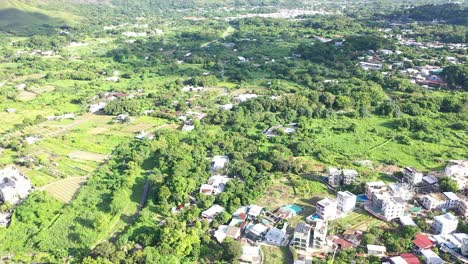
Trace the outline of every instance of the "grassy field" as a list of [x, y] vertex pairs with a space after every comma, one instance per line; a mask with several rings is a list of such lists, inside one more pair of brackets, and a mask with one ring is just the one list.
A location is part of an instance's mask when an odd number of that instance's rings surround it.
[[331, 195], [325, 185], [320, 182], [312, 180], [306, 176], [290, 175], [289, 178], [284, 178], [276, 180], [275, 182], [267, 191], [256, 203], [257, 204], [266, 208], [269, 210], [274, 210], [282, 206], [290, 204], [296, 204], [300, 206], [304, 209], [301, 213], [293, 218], [291, 222], [292, 227], [301, 221], [305, 221], [305, 218], [315, 212], [315, 206], [316, 202], [323, 198]]

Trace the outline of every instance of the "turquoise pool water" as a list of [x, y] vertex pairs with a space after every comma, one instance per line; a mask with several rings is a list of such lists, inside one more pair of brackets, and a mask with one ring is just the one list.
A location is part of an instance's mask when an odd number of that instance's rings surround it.
[[357, 196], [357, 202], [365, 202], [369, 201], [368, 197], [364, 194], [360, 194], [358, 195]]
[[295, 211], [297, 215], [298, 214], [301, 213], [304, 209], [300, 206], [295, 204], [291, 204], [286, 206], [285, 207], [285, 208], [289, 208]]

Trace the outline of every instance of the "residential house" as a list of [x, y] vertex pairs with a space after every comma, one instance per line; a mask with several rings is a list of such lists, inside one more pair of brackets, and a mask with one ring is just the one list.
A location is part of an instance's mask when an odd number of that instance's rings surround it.
[[405, 208], [405, 204], [404, 200], [400, 197], [389, 197], [383, 201], [382, 208], [382, 214], [384, 218], [388, 221], [390, 221], [396, 218], [398, 218], [404, 215]]
[[203, 184], [200, 189], [200, 193], [202, 193], [208, 195], [217, 195], [222, 192], [224, 192], [225, 187], [227, 183], [232, 179], [227, 176], [217, 175], [210, 177], [207, 184]]
[[423, 258], [427, 264], [441, 264], [445, 263], [435, 252], [430, 249], [424, 249], [426, 250], [421, 250], [421, 255], [422, 253]]
[[15, 167], [11, 166], [0, 170], [0, 201], [3, 203], [7, 202], [10, 204], [16, 204], [20, 201], [28, 196], [32, 190], [32, 185], [29, 179], [19, 170]]
[[[334, 244], [338, 251], [339, 250], [345, 250], [351, 248], [353, 248], [354, 244], [340, 237], [336, 236], [332, 236], [327, 239], [330, 241]], [[315, 238], [315, 236], [313, 237]], [[315, 241], [315, 239], [313, 240]]]
[[404, 226], [410, 226], [417, 227], [417, 225], [411, 217], [412, 216], [401, 216], [399, 217], [400, 223]]
[[328, 223], [327, 221], [319, 219], [315, 220], [315, 224], [313, 236], [313, 248], [320, 249], [322, 249], [327, 243], [327, 239]]
[[215, 156], [212, 158], [211, 165], [211, 169], [214, 173], [215, 172], [225, 169], [229, 162], [229, 157], [227, 156]]
[[453, 232], [457, 229], [458, 221], [457, 217], [451, 213], [447, 213], [445, 214], [434, 217], [434, 221], [433, 222], [432, 227], [435, 233], [440, 234], [449, 234]]
[[408, 264], [421, 264], [421, 262], [417, 256], [415, 254], [411, 253], [404, 253], [400, 255], [406, 262]]
[[355, 207], [357, 196], [352, 193], [348, 191], [339, 191], [337, 194], [337, 210], [345, 214], [353, 211]]
[[330, 167], [327, 169], [328, 177], [328, 181], [330, 185], [334, 186], [345, 185], [349, 185], [353, 183], [358, 176], [358, 172], [356, 170], [350, 169], [342, 169], [335, 167]]
[[270, 228], [270, 229], [265, 236], [265, 240], [264, 241], [269, 244], [276, 246], [281, 246], [284, 244], [286, 235], [286, 229], [287, 225], [284, 226], [283, 229], [274, 228]]
[[243, 247], [242, 245], [242, 254], [240, 258], [239, 259], [239, 263], [244, 264], [261, 264], [262, 262], [261, 252], [259, 247], [253, 246], [244, 245]]
[[383, 181], [379, 181], [377, 182], [367, 182], [366, 185], [366, 195], [371, 201], [374, 194], [375, 193], [381, 193], [387, 191], [387, 186]]
[[264, 210], [264, 208], [257, 205], [250, 205], [248, 209], [248, 217], [252, 218], [253, 219], [257, 218]]
[[367, 247], [367, 253], [368, 255], [379, 256], [385, 256], [386, 252], [386, 247], [384, 246], [368, 244]]
[[463, 202], [463, 200], [454, 193], [452, 192], [446, 192], [442, 193], [434, 193], [426, 195], [425, 195], [421, 198], [421, 202], [424, 208], [428, 210], [449, 209], [454, 209], [459, 207], [461, 202]]
[[335, 200], [330, 198], [325, 198], [317, 202], [316, 207], [316, 213], [321, 219], [326, 220], [331, 220], [336, 219], [337, 213], [337, 204]]
[[311, 226], [304, 222], [300, 222], [296, 227], [294, 232], [294, 236], [292, 241], [292, 245], [297, 248], [300, 249], [305, 250], [309, 248], [310, 240]]
[[434, 240], [427, 236], [423, 234], [417, 234], [414, 239], [413, 242], [414, 243], [416, 248], [418, 251], [427, 249], [431, 249], [435, 247], [436, 243]]
[[462, 245], [461, 250], [461, 254], [465, 256], [468, 256], [468, 238], [464, 238], [462, 242], [463, 242]]
[[340, 168], [334, 167], [328, 167], [327, 169], [328, 179], [328, 183], [333, 186], [339, 186], [341, 182], [342, 178], [342, 171]]
[[423, 173], [412, 167], [407, 167], [402, 170], [403, 175], [403, 180], [411, 185], [416, 185], [422, 182], [423, 177]]
[[259, 96], [256, 94], [252, 94], [246, 93], [248, 94], [243, 94], [239, 95], [233, 99], [235, 100], [235, 101], [239, 103], [245, 102], [251, 99], [257, 98]]
[[414, 194], [415, 193], [411, 190], [409, 185], [404, 183], [391, 183], [393, 184], [388, 184], [388, 188], [392, 196], [400, 197], [405, 201], [407, 201], [413, 198]]
[[254, 225], [250, 224], [246, 229], [247, 230], [245, 235], [250, 239], [256, 241], [263, 240], [264, 235], [268, 232], [269, 228], [266, 226], [260, 223], [258, 223]]
[[381, 70], [383, 68], [383, 64], [379, 63], [360, 62], [359, 61], [359, 65], [362, 69], [367, 70]]
[[234, 104], [231, 103], [227, 104], [221, 105], [221, 110], [225, 111], [233, 109], [233, 105]]
[[343, 175], [343, 179], [342, 181], [344, 185], [349, 185], [353, 183], [358, 176], [359, 175], [357, 171], [353, 169], [343, 169], [342, 173]]
[[107, 103], [103, 102], [98, 102], [100, 103], [97, 103], [90, 105], [89, 110], [89, 112], [94, 113], [104, 110], [105, 106], [106, 108]]
[[208, 209], [202, 212], [202, 217], [210, 222], [214, 220], [216, 216], [226, 210], [221, 206], [216, 204], [215, 204]]
[[468, 160], [450, 160], [445, 169], [445, 175], [455, 180], [461, 190], [468, 189], [468, 179], [467, 181], [468, 175]]

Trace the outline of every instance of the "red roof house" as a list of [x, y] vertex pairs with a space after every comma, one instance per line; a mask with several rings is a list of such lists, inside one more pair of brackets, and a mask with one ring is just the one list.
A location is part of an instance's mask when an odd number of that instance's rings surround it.
[[408, 264], [421, 264], [421, 263], [418, 257], [415, 255], [411, 253], [405, 253], [400, 255]]
[[434, 241], [427, 236], [423, 234], [417, 234], [413, 242], [419, 250], [425, 249], [429, 249], [434, 247], [435, 245], [435, 241]]

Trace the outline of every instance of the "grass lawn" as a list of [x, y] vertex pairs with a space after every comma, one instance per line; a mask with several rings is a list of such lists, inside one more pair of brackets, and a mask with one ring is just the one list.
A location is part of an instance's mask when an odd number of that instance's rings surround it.
[[291, 253], [287, 247], [276, 247], [265, 245], [261, 245], [261, 249], [264, 255], [264, 259], [263, 263], [274, 264], [285, 264], [292, 263], [293, 261], [293, 257]]

